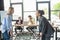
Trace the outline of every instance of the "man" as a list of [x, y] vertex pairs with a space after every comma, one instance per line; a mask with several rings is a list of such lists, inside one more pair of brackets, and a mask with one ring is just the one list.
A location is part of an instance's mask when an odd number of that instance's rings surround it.
[[12, 28], [12, 15], [14, 12], [14, 8], [13, 7], [9, 7], [8, 11], [7, 12], [6, 17], [4, 17], [3, 21], [2, 19], [1, 31], [3, 36], [3, 40], [10, 40], [10, 35], [12, 38], [13, 33]]
[[42, 10], [37, 10], [36, 13], [37, 18], [38, 16], [39, 24], [39, 33], [41, 37], [42, 35], [42, 40], [50, 40], [51, 35], [54, 33], [54, 29], [53, 28], [45, 17], [43, 17], [44, 13], [44, 11]]
[[[21, 17], [18, 17], [18, 19], [15, 24], [16, 24], [20, 25], [23, 24], [23, 19], [22, 21]], [[20, 28], [22, 33], [23, 28], [21, 27], [16, 26], [15, 31], [17, 34], [17, 29], [19, 29], [20, 31]]]

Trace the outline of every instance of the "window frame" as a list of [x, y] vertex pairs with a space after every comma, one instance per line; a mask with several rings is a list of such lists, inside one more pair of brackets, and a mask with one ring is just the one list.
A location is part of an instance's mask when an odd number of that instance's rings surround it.
[[48, 3], [48, 8], [49, 10], [48, 9], [49, 12], [48, 16], [49, 14], [48, 20], [51, 20], [51, 14], [50, 5], [50, 1], [38, 1], [40, 2], [36, 2], [36, 10], [38, 10], [38, 4], [43, 3]]
[[[19, 3], [10, 3], [11, 8], [13, 4], [14, 5], [19, 5], [17, 4], [22, 5], [22, 21], [23, 19], [23, 3], [21, 2]], [[11, 21], [17, 21], [15, 20], [11, 19], [13, 20]]]

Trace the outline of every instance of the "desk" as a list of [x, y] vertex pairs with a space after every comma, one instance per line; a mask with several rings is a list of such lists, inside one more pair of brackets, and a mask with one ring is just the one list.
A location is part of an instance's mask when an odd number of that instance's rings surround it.
[[12, 25], [17, 27], [20, 26], [18, 27], [30, 26], [30, 27], [33, 26], [40, 26], [35, 24], [31, 25], [27, 25], [21, 24], [22, 25], [15, 24], [17, 25]]
[[[12, 26], [17, 27], [23, 27], [27, 26], [32, 27], [32, 26], [36, 27], [40, 25], [32, 24], [34, 25], [26, 25], [22, 24], [20, 25], [16, 24]], [[25, 33], [29, 34], [29, 32], [22, 32]], [[15, 39], [17, 36], [16, 34], [16, 36]], [[25, 29], [26, 29], [26, 28], [25, 27]]]

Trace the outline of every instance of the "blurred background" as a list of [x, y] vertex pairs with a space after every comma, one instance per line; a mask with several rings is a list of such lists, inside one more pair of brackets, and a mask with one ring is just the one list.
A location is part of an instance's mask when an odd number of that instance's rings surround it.
[[[59, 27], [60, 23], [60, 0], [0, 0], [0, 6], [1, 4], [0, 9], [0, 25], [1, 23], [1, 22], [3, 19], [5, 15], [5, 14], [10, 6], [14, 7], [14, 14], [11, 16], [13, 16], [12, 23], [14, 26], [15, 20], [17, 20], [19, 16], [22, 17], [23, 21], [27, 21], [28, 19], [28, 15], [30, 15], [34, 18], [35, 22], [39, 22], [38, 21], [35, 15], [37, 9], [38, 10], [44, 10], [45, 14], [44, 16], [48, 19], [49, 22], [50, 20], [50, 23], [55, 23], [53, 24], [58, 25], [60, 31], [60, 25]], [[60, 33], [58, 31], [58, 37], [60, 37]], [[13, 29], [13, 31], [14, 31], [14, 30]]]

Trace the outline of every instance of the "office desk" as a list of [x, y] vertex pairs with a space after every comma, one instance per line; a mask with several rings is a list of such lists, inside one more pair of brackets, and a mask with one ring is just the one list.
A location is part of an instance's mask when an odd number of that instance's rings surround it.
[[[26, 25], [22, 24], [20, 25], [16, 24], [12, 26], [17, 27], [24, 27], [29, 26], [27, 27], [32, 27], [32, 26], [36, 27], [39, 26], [35, 24], [33, 25]], [[30, 32], [23, 31], [22, 34], [26, 33], [24, 34], [30, 34]], [[18, 33], [16, 36], [17, 38]], [[25, 27], [25, 29], [26, 29], [26, 28]]]
[[36, 24], [31, 25], [27, 25], [21, 24], [22, 25], [15, 24], [17, 25], [12, 25], [17, 27], [20, 26], [18, 27], [30, 26], [30, 27], [33, 26], [40, 26]]

